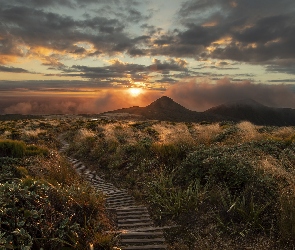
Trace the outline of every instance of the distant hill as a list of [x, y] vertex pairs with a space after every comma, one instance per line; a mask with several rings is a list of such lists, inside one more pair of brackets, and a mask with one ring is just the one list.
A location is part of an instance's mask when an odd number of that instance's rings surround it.
[[206, 121], [211, 122], [230, 121], [237, 122], [246, 120], [258, 125], [288, 126], [295, 126], [295, 110], [287, 108], [274, 108], [265, 106], [252, 99], [246, 99], [235, 102], [230, 102], [209, 109], [203, 112], [192, 111], [177, 103], [167, 96], [163, 96], [145, 107], [133, 107], [116, 110], [104, 113], [105, 114], [111, 114], [122, 113], [141, 116], [147, 119], [156, 120], [161, 120], [181, 122], [197, 122]]
[[247, 99], [234, 102], [227, 103], [211, 108], [203, 113], [209, 114], [214, 116], [215, 115], [224, 120], [239, 121], [246, 120], [258, 125], [288, 126], [295, 126], [295, 110], [286, 108], [274, 108], [265, 106], [251, 99]]
[[201, 115], [197, 112], [192, 111], [182, 106], [174, 101], [170, 98], [165, 96], [163, 96], [150, 104], [146, 107], [142, 109], [141, 115], [142, 115], [149, 119], [163, 120], [178, 121], [184, 121], [199, 120]]

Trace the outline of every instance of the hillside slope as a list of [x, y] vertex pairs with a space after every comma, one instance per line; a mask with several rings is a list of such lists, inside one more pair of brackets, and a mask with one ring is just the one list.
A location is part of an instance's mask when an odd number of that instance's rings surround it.
[[179, 122], [198, 122], [205, 121], [210, 122], [231, 121], [235, 122], [244, 121], [249, 121], [255, 124], [260, 125], [283, 126], [295, 126], [295, 110], [288, 108], [274, 108], [265, 106], [251, 99], [246, 99], [235, 102], [230, 102], [209, 109], [203, 112], [192, 111], [177, 103], [167, 96], [163, 96], [145, 107], [133, 107], [116, 110], [104, 113], [104, 114], [127, 113], [125, 114], [139, 115], [147, 119], [154, 120], [172, 121]]

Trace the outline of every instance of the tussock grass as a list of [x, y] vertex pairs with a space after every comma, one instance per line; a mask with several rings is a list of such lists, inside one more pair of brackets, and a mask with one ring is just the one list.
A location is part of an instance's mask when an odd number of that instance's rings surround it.
[[221, 133], [222, 129], [219, 124], [213, 124], [205, 125], [195, 124], [193, 125], [193, 129], [194, 139], [200, 144], [207, 144], [207, 145], [213, 142], [214, 138], [216, 138], [217, 135]]
[[257, 126], [256, 126], [251, 123], [247, 121], [245, 121], [240, 123], [236, 126], [239, 128], [239, 135], [238, 135], [241, 140], [241, 141], [246, 142], [255, 140], [259, 140], [263, 138], [262, 137], [261, 135], [257, 130]]
[[[25, 124], [27, 130], [37, 129], [39, 124], [45, 132], [39, 135], [45, 143], [51, 133], [59, 134], [63, 132], [70, 145], [68, 153], [93, 165], [93, 169], [103, 173], [105, 177], [119, 186], [129, 189], [138, 198], [148, 203], [158, 225], [178, 225], [178, 227], [167, 231], [167, 238], [171, 249], [292, 249], [295, 244], [294, 216], [295, 184], [295, 131], [293, 127], [273, 127], [257, 126], [248, 122], [234, 123], [225, 122], [215, 123], [178, 123], [151, 121], [128, 121], [90, 120], [80, 117], [75, 119], [71, 118], [52, 122], [37, 121], [33, 124]], [[77, 182], [71, 170], [66, 167], [66, 163], [61, 161], [57, 164], [46, 164], [47, 158], [59, 158], [55, 155], [44, 156], [40, 153], [34, 165], [28, 168], [30, 174], [46, 177], [50, 185], [64, 187]], [[12, 134], [17, 137], [23, 127], [14, 123], [1, 123], [2, 138], [11, 138]], [[90, 234], [99, 241], [111, 242], [109, 238], [99, 232]], [[75, 199], [82, 203], [91, 198], [82, 194]], [[25, 171], [19, 171], [26, 177]], [[15, 126], [14, 131], [8, 126]]]
[[178, 224], [185, 233], [178, 231], [179, 236], [173, 236], [173, 229], [169, 234], [172, 250], [174, 245], [185, 249], [198, 249], [198, 242], [200, 238], [208, 245], [208, 249], [219, 249], [213, 242], [217, 240], [221, 241], [220, 246], [228, 246], [224, 249], [236, 249], [241, 241], [244, 247], [256, 249], [263, 245], [255, 239], [263, 239], [265, 249], [285, 248], [292, 245], [295, 240], [292, 223], [287, 223], [286, 218], [293, 215], [293, 195], [285, 195], [286, 187], [293, 191], [295, 175], [294, 128], [263, 127], [254, 125], [248, 122], [204, 124], [159, 122], [114, 122], [102, 125], [103, 135], [92, 141], [86, 154], [77, 152], [86, 145], [85, 140], [75, 141], [71, 146], [71, 152], [81, 157], [86, 155], [103, 169], [106, 177], [125, 188], [136, 189], [135, 195], [148, 201], [159, 225]]

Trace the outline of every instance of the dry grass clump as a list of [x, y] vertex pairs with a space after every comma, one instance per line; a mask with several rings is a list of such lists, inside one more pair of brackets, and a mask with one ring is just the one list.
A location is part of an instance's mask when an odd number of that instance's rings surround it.
[[189, 131], [187, 126], [183, 123], [177, 123], [177, 124], [165, 122], [161, 122], [152, 126], [158, 133], [159, 134], [159, 138], [158, 142], [161, 143], [169, 144], [182, 142], [193, 143], [193, 139], [190, 132]]
[[257, 131], [257, 126], [247, 121], [245, 121], [238, 124], [237, 125], [237, 126], [239, 130], [238, 136], [240, 137], [241, 141], [245, 142], [254, 140], [258, 140], [262, 138], [261, 134]]
[[283, 128], [279, 128], [272, 133], [272, 134], [275, 138], [279, 138], [283, 140], [285, 140], [294, 136], [295, 136], [295, 128], [291, 127], [281, 127]]
[[212, 142], [213, 140], [222, 130], [221, 126], [217, 123], [213, 124], [211, 124], [205, 125], [195, 124], [192, 126], [193, 136], [196, 141], [200, 144], [208, 144]]
[[257, 168], [263, 170], [266, 175], [270, 175], [271, 177], [276, 179], [278, 184], [283, 188], [287, 185], [289, 185], [293, 183], [295, 184], [294, 174], [293, 174], [288, 171], [282, 166], [281, 162], [273, 157], [268, 155], [269, 156], [266, 156], [261, 160], [259, 165], [257, 165]]
[[80, 128], [77, 132], [75, 139], [79, 141], [81, 141], [85, 139], [86, 138], [91, 138], [96, 136], [96, 135], [93, 131], [83, 128], [81, 130]]
[[107, 124], [103, 126], [104, 130], [104, 137], [108, 139], [109, 140], [116, 140], [115, 129], [116, 126], [119, 126], [115, 124]]
[[22, 133], [23, 135], [31, 137], [39, 137], [37, 136], [41, 133], [45, 133], [46, 131], [47, 130], [36, 128], [38, 129], [32, 130], [24, 130]]

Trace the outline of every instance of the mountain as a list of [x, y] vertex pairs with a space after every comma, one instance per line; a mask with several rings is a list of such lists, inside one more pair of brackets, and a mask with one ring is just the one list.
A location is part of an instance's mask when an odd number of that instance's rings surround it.
[[199, 121], [200, 115], [198, 112], [193, 111], [189, 110], [177, 103], [167, 96], [163, 96], [145, 107], [140, 107], [136, 106], [128, 108], [125, 108], [104, 113], [105, 114], [114, 114], [122, 113], [142, 116], [147, 119], [156, 120], [179, 121], [179, 122], [184, 121]]
[[246, 120], [258, 125], [288, 126], [295, 126], [295, 110], [286, 108], [278, 108], [268, 107], [261, 104], [251, 99], [246, 99], [235, 102], [231, 102], [220, 105], [212, 108], [202, 113], [209, 114], [213, 116], [219, 117], [219, 119], [227, 120], [232, 121], [242, 121]]
[[250, 99], [245, 99], [234, 102], [230, 102], [214, 107], [203, 112], [192, 111], [177, 103], [167, 96], [163, 96], [145, 107], [139, 107], [135, 106], [130, 108], [125, 108], [104, 113], [104, 115], [113, 114], [125, 114], [138, 115], [146, 119], [155, 120], [162, 120], [180, 122], [197, 122], [206, 121], [210, 122], [231, 121], [235, 122], [244, 121], [249, 121], [255, 124], [260, 125], [285, 126], [295, 126], [295, 110], [287, 108], [274, 108], [265, 106], [254, 100]]
[[148, 118], [149, 119], [166, 120], [173, 121], [185, 121], [198, 120], [199, 116], [199, 113], [197, 112], [192, 111], [182, 106], [174, 101], [170, 98], [166, 96], [163, 96], [144, 108], [142, 115]]

